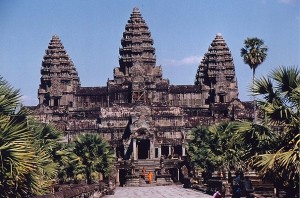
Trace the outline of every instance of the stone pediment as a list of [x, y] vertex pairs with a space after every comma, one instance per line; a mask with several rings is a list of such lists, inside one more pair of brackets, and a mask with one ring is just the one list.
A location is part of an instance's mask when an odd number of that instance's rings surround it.
[[131, 114], [132, 120], [131, 131], [134, 136], [148, 136], [153, 132], [151, 132], [153, 128], [153, 120], [151, 114], [151, 109], [147, 106], [142, 105], [138, 105], [134, 107], [133, 108]]
[[146, 128], [142, 127], [138, 129], [133, 133], [133, 137], [139, 139], [143, 139], [152, 138], [153, 136], [153, 132], [152, 134], [149, 130], [149, 128]]
[[144, 76], [145, 74], [145, 69], [139, 64], [135, 64], [134, 66], [130, 68], [130, 72], [132, 77], [140, 76]]

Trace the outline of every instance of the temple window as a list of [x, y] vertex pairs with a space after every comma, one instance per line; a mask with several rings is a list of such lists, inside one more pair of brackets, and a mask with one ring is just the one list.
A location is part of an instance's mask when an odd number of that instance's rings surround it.
[[59, 106], [59, 100], [60, 99], [56, 98], [54, 100], [54, 106]]
[[225, 96], [224, 95], [220, 95], [219, 97], [219, 101], [220, 103], [224, 103], [225, 101]]

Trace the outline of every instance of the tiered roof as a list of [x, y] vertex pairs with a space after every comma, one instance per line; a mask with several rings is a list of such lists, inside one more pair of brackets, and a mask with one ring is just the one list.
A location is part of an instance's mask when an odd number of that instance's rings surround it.
[[223, 81], [231, 81], [235, 80], [235, 70], [232, 56], [227, 45], [225, 41], [220, 33], [218, 33], [208, 49], [208, 51], [204, 56], [198, 68], [198, 70], [196, 76], [195, 84], [198, 85], [205, 85], [210, 86], [212, 82], [213, 83]]
[[[41, 80], [40, 91], [45, 90], [43, 91], [50, 92], [55, 95], [62, 95], [62, 92], [68, 91], [63, 89], [62, 85], [68, 86], [79, 87], [80, 85], [80, 80], [78, 74], [74, 65], [57, 35], [54, 35], [51, 40], [49, 44], [48, 49], [45, 50], [45, 54], [43, 58], [41, 72]], [[69, 91], [73, 92], [75, 89]]]
[[153, 39], [151, 38], [151, 34], [147, 25], [145, 21], [141, 15], [139, 8], [134, 8], [127, 25], [125, 27], [125, 32], [123, 32], [123, 37], [121, 41], [122, 46], [119, 51], [120, 56], [119, 61], [120, 66], [120, 70], [126, 74], [128, 70], [127, 69], [137, 64], [141, 66], [146, 67], [150, 66], [155, 67], [156, 61], [155, 53], [155, 49], [153, 46]]

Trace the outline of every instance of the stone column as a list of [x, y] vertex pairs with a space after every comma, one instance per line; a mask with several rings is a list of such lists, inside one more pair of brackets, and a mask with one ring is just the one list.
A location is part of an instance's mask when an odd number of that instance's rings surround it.
[[119, 174], [119, 168], [117, 168], [116, 179], [116, 185], [119, 186], [120, 185]]
[[161, 156], [161, 145], [159, 145], [158, 148], [158, 158], [162, 157]]
[[124, 145], [124, 155], [125, 157], [128, 149], [128, 146], [126, 145]]
[[169, 145], [169, 155], [173, 154], [171, 153], [172, 151], [172, 147], [173, 146]]
[[150, 140], [149, 156], [149, 159], [153, 159], [155, 154], [155, 152], [154, 141], [152, 140]]
[[136, 150], [136, 159], [138, 160], [139, 147], [139, 145], [137, 143]]
[[185, 144], [183, 142], [182, 147], [182, 156], [183, 156], [187, 155], [185, 153]]
[[117, 147], [113, 147], [114, 151], [114, 155], [117, 159]]
[[136, 139], [132, 139], [133, 143], [132, 146], [133, 144], [133, 159], [136, 160], [137, 160], [137, 156], [136, 153], [137, 155], [136, 150], [136, 146], [137, 148], [136, 143]]

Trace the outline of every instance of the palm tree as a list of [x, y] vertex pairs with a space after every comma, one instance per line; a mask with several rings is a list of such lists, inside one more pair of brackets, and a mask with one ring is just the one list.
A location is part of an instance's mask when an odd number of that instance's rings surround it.
[[63, 166], [69, 159], [68, 155], [70, 155], [65, 146], [62, 142], [62, 132], [57, 130], [55, 127], [49, 124], [41, 123], [30, 119], [29, 125], [32, 132], [33, 132], [34, 138], [33, 145], [36, 153], [36, 157], [37, 167], [34, 173], [36, 177], [39, 184], [39, 192], [36, 192], [36, 194], [46, 194], [50, 192], [52, 186], [54, 181], [56, 181], [59, 172], [62, 171]]
[[1, 197], [32, 197], [35, 195], [45, 194], [51, 191], [50, 187], [57, 176], [58, 168], [58, 164], [62, 155], [63, 151], [59, 142], [62, 134], [49, 125], [42, 124], [35, 121], [30, 117], [31, 112], [21, 106], [20, 99], [20, 92], [11, 87], [7, 82], [0, 77], [0, 191]]
[[77, 168], [82, 170], [86, 178], [88, 184], [92, 183], [92, 174], [95, 172], [100, 172], [104, 174], [104, 175], [108, 175], [111, 171], [114, 159], [114, 156], [109, 144], [104, 140], [99, 136], [101, 135], [88, 133], [89, 134], [82, 134], [78, 136], [74, 142], [74, 149], [73, 151], [76, 155], [78, 164]]
[[277, 131], [277, 138], [275, 146], [275, 149], [271, 150], [267, 153], [258, 156], [255, 166], [260, 170], [260, 172], [265, 174], [272, 173], [280, 183], [286, 184], [287, 190], [296, 189], [299, 187], [299, 175], [300, 169], [299, 156], [300, 140], [299, 142], [300, 110], [300, 72], [298, 67], [284, 67], [282, 66], [272, 71], [270, 75], [266, 78], [264, 77], [256, 80], [253, 89], [255, 94], [263, 97], [259, 104], [264, 116], [264, 124], [269, 126], [272, 130]]
[[[253, 87], [255, 76], [255, 72], [258, 66], [263, 63], [267, 56], [267, 52], [268, 50], [267, 46], [264, 45], [264, 41], [261, 39], [255, 37], [253, 38], [247, 38], [244, 42], [244, 48], [241, 49], [241, 56], [243, 59], [244, 63], [249, 65], [253, 72], [252, 81], [252, 85]], [[256, 123], [256, 106], [255, 97], [253, 97], [254, 113], [254, 123]]]
[[224, 122], [222, 123], [216, 124], [209, 127], [198, 127], [192, 131], [192, 138], [189, 144], [188, 152], [193, 165], [201, 169], [205, 172], [209, 172], [217, 170], [222, 171], [229, 171], [233, 169], [237, 170], [245, 166], [241, 158], [244, 154], [242, 144], [234, 139], [235, 127], [235, 123]]
[[34, 177], [32, 177], [31, 172], [35, 170], [36, 165], [35, 158], [35, 152], [32, 146], [33, 135], [28, 127], [26, 116], [28, 112], [23, 109], [16, 111], [20, 104], [20, 95], [19, 90], [16, 90], [9, 85], [1, 76], [0, 78], [0, 188], [1, 196], [6, 197], [32, 197], [33, 189], [38, 189], [38, 186]]

